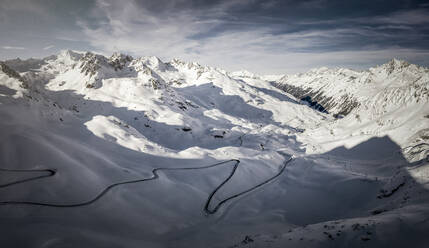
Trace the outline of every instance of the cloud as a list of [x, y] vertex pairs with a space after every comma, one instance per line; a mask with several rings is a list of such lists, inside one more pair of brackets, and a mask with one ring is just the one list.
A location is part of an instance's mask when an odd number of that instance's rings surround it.
[[429, 24], [429, 11], [426, 9], [413, 9], [415, 10], [398, 11], [386, 16], [378, 16], [372, 19], [373, 21], [377, 21], [383, 23], [395, 24], [416, 25], [424, 25]]
[[[306, 1], [290, 0], [214, 0], [210, 1], [198, 0], [125, 0], [121, 1], [107, 0], [75, 1], [60, 0], [49, 2], [42, 0], [24, 0], [20, 1], [4, 0], [6, 4], [0, 4], [0, 31], [9, 34], [0, 36], [0, 44], [15, 44], [18, 39], [25, 50], [0, 49], [0, 57], [33, 56], [46, 56], [54, 50], [46, 44], [65, 49], [90, 50], [105, 54], [120, 51], [136, 56], [155, 55], [166, 61], [175, 57], [190, 61], [195, 61], [232, 70], [243, 68], [262, 73], [278, 73], [305, 70], [310, 67], [326, 65], [348, 65], [356, 67], [378, 63], [380, 58], [407, 56], [407, 60], [415, 59], [425, 65], [429, 65], [429, 58], [424, 59], [421, 55], [429, 51], [429, 7], [418, 0], [378, 0], [376, 4], [368, 0], [310, 0]], [[379, 57], [369, 55], [377, 52]]]
[[[92, 16], [99, 20], [96, 24], [82, 19], [78, 23], [90, 45], [106, 53], [117, 51], [128, 52], [134, 55], [155, 55], [165, 59], [176, 57], [221, 67], [231, 70], [243, 68], [263, 73], [298, 71], [320, 65], [369, 65], [380, 62], [380, 58], [389, 60], [392, 56], [423, 60], [421, 54], [427, 54], [429, 37], [422, 34], [426, 21], [427, 10], [396, 10], [389, 7], [379, 7], [371, 9], [374, 13], [368, 13], [359, 9], [352, 15], [345, 15], [350, 9], [340, 1], [316, 0], [304, 3], [285, 4], [281, 1], [195, 1], [126, 1], [98, 0], [92, 12]], [[342, 11], [329, 9], [323, 5], [346, 7]], [[353, 2], [350, 6], [358, 6], [359, 2]], [[321, 14], [314, 14], [315, 7]]]
[[49, 45], [45, 47], [44, 46], [43, 50], [48, 50], [56, 46], [52, 45]]
[[160, 56], [170, 54], [170, 56], [179, 55], [188, 49], [196, 46], [198, 42], [187, 39], [186, 37], [196, 33], [202, 28], [206, 27], [206, 24], [196, 22], [192, 15], [161, 16], [138, 7], [133, 1], [98, 1], [97, 7], [94, 11], [94, 15], [106, 20], [100, 23], [96, 28], [91, 27], [91, 22], [81, 20], [78, 24], [82, 29], [88, 40], [92, 46], [99, 48], [108, 52], [118, 51], [131, 51], [138, 54], [156, 54]]
[[46, 6], [45, 4], [41, 4], [40, 1], [32, 0], [20, 0], [18, 1], [14, 0], [2, 0], [2, 5], [0, 9], [3, 13], [3, 11], [7, 13], [8, 12], [16, 11], [24, 13], [29, 13], [36, 14], [40, 16], [50, 16], [51, 14], [49, 10]]
[[25, 47], [11, 46], [2, 46], [3, 49], [8, 50], [23, 50], [27, 49]]

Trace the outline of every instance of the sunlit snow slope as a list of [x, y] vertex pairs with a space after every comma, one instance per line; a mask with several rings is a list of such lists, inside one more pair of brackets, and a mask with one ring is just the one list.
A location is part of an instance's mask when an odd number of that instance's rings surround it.
[[0, 245], [6, 247], [281, 247], [405, 246], [424, 247], [429, 240], [425, 232], [429, 227], [428, 168], [429, 130], [429, 69], [394, 60], [384, 65], [360, 72], [344, 69], [317, 69], [304, 74], [276, 76], [259, 76], [246, 71], [230, 73], [221, 69], [175, 60], [166, 63], [155, 57], [134, 58], [118, 53], [107, 58], [99, 54], [64, 51], [40, 60], [11, 60], [0, 63], [0, 231]]

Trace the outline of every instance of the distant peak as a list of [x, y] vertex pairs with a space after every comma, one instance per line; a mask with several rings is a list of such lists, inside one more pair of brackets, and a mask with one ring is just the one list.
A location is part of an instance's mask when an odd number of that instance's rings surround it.
[[83, 55], [83, 52], [79, 52], [66, 49], [68, 50], [62, 50], [56, 55], [54, 55], [44, 58], [44, 60], [59, 60], [63, 62], [64, 63], [69, 64], [77, 62]]
[[382, 68], [386, 69], [389, 74], [396, 70], [399, 70], [407, 67], [411, 64], [407, 62], [406, 61], [394, 58], [393, 59], [386, 63], [381, 66]]
[[121, 60], [119, 61], [125, 60], [129, 61], [133, 60], [132, 56], [118, 52], [114, 52], [110, 57], [109, 60], [113, 61], [116, 60]]
[[235, 71], [230, 73], [230, 75], [234, 77], [251, 78], [255, 79], [259, 78], [259, 75], [258, 75], [247, 70], [238, 70], [240, 71]]
[[394, 58], [387, 63], [387, 64], [397, 66], [406, 66], [410, 65], [407, 61]]
[[185, 62], [178, 58], [173, 58], [170, 62], [170, 63], [175, 64], [184, 64]]
[[163, 64], [163, 61], [159, 58], [156, 56], [150, 56], [149, 59], [149, 61], [155, 65], [159, 64]]
[[202, 66], [197, 62], [190, 62], [184, 61], [180, 59], [176, 58], [175, 58], [170, 61], [170, 64], [176, 65], [187, 66], [189, 69], [194, 68], [199, 68], [204, 67]]
[[119, 53], [120, 52], [116, 52], [112, 54], [112, 55], [109, 59], [109, 64], [114, 67], [115, 70], [121, 70], [125, 67], [127, 63], [131, 62], [133, 59], [131, 56]]
[[89, 61], [98, 62], [102, 61], [107, 63], [108, 59], [103, 55], [91, 52], [92, 51], [88, 51], [86, 52], [80, 56], [80, 60], [83, 61]]
[[150, 67], [162, 67], [164, 66], [164, 62], [159, 58], [155, 56], [145, 56], [137, 59], [137, 60]]
[[74, 50], [64, 49], [66, 50], [61, 50], [58, 55], [60, 56], [67, 57], [80, 57], [83, 53], [84, 52], [72, 51]]
[[69, 49], [62, 49], [64, 50], [60, 50], [59, 55], [67, 55], [73, 53], [73, 51]]

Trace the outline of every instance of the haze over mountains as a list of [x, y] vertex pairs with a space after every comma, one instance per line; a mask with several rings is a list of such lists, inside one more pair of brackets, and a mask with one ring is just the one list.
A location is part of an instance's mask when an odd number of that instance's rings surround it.
[[[156, 57], [133, 57], [118, 53], [109, 56], [66, 50], [43, 59], [9, 60], [0, 63], [0, 165], [2, 169], [0, 183], [0, 245], [8, 247], [197, 247], [359, 247], [363, 245], [371, 247], [425, 247], [429, 240], [425, 234], [429, 227], [429, 69], [395, 59], [364, 71], [321, 68], [294, 75], [258, 75], [245, 71], [231, 72], [177, 59], [165, 63]], [[139, 181], [111, 187], [115, 183]]]

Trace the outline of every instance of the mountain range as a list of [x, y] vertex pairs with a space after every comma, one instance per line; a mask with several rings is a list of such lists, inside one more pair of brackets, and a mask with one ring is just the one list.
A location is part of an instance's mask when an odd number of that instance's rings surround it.
[[394, 59], [385, 64], [361, 71], [343, 68], [320, 68], [293, 75], [259, 75], [246, 71], [229, 72], [222, 69], [174, 59], [166, 63], [154, 56], [134, 58], [128, 55], [116, 53], [109, 57], [94, 53], [66, 50], [42, 59], [16, 59], [0, 62], [0, 216], [1, 244], [5, 247], [333, 247], [425, 247], [429, 241], [426, 232], [429, 226], [429, 69], [400, 60]]

